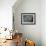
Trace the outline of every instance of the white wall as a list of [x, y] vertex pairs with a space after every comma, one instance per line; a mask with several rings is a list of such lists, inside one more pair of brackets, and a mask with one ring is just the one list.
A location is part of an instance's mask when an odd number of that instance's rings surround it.
[[[15, 21], [14, 24], [15, 22], [15, 30], [19, 30], [17, 31], [22, 32], [25, 38], [28, 37], [26, 38], [31, 39], [35, 41], [36, 46], [41, 46], [41, 35], [40, 22], [41, 9], [41, 4], [40, 0], [22, 0], [22, 3], [21, 1], [20, 3], [21, 0], [19, 1], [19, 0], [17, 1], [19, 2], [20, 2], [19, 4], [19, 6], [16, 2], [15, 5], [13, 7], [14, 16], [15, 18], [14, 17]], [[21, 22], [21, 13], [36, 13], [36, 25], [22, 25]], [[16, 7], [16, 5], [17, 5], [17, 6]]]
[[16, 1], [17, 0], [0, 0], [0, 27], [6, 27], [10, 29], [12, 28], [12, 7]]
[[46, 46], [46, 0], [42, 0], [41, 3], [41, 37], [42, 39], [41, 38], [42, 42], [42, 46]]

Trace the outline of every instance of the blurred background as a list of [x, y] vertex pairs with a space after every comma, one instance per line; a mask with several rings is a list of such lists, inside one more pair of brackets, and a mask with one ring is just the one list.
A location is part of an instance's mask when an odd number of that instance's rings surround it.
[[[17, 30], [18, 30], [18, 31], [23, 33], [23, 37], [29, 39], [31, 39], [35, 41], [36, 46], [46, 46], [46, 0], [0, 0], [0, 27], [6, 27], [10, 29], [13, 29], [11, 28], [15, 27], [15, 30], [13, 31]], [[21, 13], [36, 13], [36, 25], [21, 25]], [[13, 18], [13, 14], [14, 14], [14, 27], [13, 25], [13, 20], [12, 22]]]

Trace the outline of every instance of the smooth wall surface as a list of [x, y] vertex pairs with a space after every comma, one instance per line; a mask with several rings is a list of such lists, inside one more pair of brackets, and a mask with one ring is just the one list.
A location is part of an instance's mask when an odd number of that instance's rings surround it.
[[42, 0], [41, 3], [41, 23], [40, 21], [41, 25], [41, 36], [42, 40], [41, 38], [42, 42], [42, 46], [46, 46], [46, 0]]
[[12, 28], [12, 14], [13, 16], [12, 11], [12, 7], [16, 1], [17, 0], [0, 0], [0, 27], [5, 27], [11, 30]]
[[[16, 2], [15, 5], [13, 7], [14, 18], [15, 30], [19, 30], [18, 31], [23, 33], [23, 37], [26, 39], [27, 38], [33, 40], [35, 42], [36, 46], [41, 46], [41, 33], [40, 22], [41, 10], [41, 4], [40, 0], [21, 0], [23, 1], [19, 0], [21, 1], [18, 0], [17, 4]], [[34, 25], [22, 25], [21, 22], [21, 13], [36, 13], [36, 24]], [[19, 1], [19, 5], [18, 3]]]

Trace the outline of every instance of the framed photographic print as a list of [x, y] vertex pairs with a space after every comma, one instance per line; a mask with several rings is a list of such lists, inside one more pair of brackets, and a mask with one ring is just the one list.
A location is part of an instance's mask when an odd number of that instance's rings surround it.
[[21, 13], [21, 24], [26, 25], [32, 25], [36, 24], [36, 13]]

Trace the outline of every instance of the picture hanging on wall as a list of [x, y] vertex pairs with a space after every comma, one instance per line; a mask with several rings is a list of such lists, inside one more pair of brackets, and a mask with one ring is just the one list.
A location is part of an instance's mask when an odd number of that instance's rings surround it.
[[21, 24], [26, 25], [32, 25], [36, 24], [36, 13], [21, 13]]

